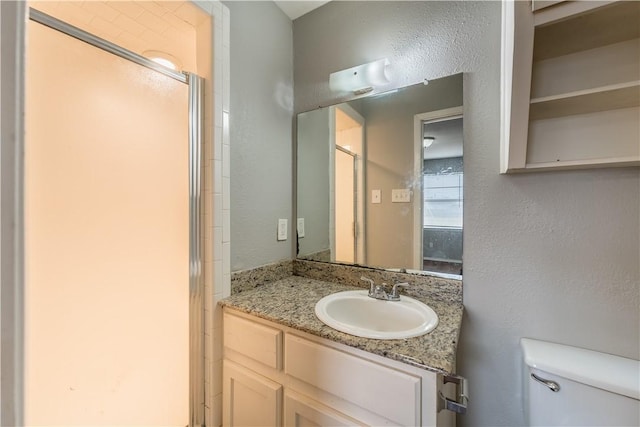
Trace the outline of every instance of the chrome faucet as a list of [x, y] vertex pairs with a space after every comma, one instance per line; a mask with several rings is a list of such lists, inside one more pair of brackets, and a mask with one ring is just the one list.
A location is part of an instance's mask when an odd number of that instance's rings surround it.
[[393, 285], [391, 293], [389, 294], [386, 292], [385, 287], [388, 286], [384, 283], [376, 285], [373, 280], [368, 278], [364, 276], [361, 276], [361, 280], [368, 282], [370, 286], [368, 296], [372, 298], [389, 301], [400, 301], [400, 295], [398, 291], [398, 287], [406, 287], [410, 284], [405, 282], [401, 283], [397, 283]]

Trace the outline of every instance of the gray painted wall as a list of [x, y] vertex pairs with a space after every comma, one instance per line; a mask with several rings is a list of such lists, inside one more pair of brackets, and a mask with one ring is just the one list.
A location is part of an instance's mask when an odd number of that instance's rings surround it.
[[429, 78], [464, 72], [465, 231], [464, 236], [464, 293], [465, 313], [459, 350], [459, 372], [469, 378], [471, 402], [468, 414], [459, 418], [463, 426], [512, 426], [524, 424], [522, 393], [520, 337], [533, 337], [631, 357], [640, 358], [640, 288], [640, 176], [637, 168], [541, 173], [499, 176], [500, 49], [501, 7], [500, 2], [371, 2], [367, 3], [333, 2], [294, 21], [295, 111], [304, 111], [334, 101], [328, 85], [328, 76], [331, 72], [387, 56], [396, 69], [399, 87]]
[[[273, 2], [262, 2], [229, 1], [223, 3], [230, 9], [231, 77], [230, 120], [231, 182], [231, 271], [237, 271], [291, 258], [291, 240], [295, 235], [291, 214], [292, 198], [292, 137], [293, 79], [292, 22]], [[288, 241], [276, 241], [277, 222], [280, 217], [289, 219]]]

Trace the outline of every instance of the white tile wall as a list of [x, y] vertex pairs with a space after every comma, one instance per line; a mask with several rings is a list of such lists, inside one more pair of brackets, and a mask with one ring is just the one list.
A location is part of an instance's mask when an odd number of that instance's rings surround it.
[[[213, 111], [213, 146], [210, 152], [212, 156], [208, 165], [214, 170], [208, 175], [213, 178], [211, 199], [213, 213], [212, 222], [206, 225], [211, 229], [213, 252], [213, 290], [211, 312], [207, 312], [210, 328], [205, 331], [210, 342], [210, 351], [205, 358], [205, 363], [209, 365], [206, 389], [206, 400], [205, 404], [206, 422], [208, 426], [219, 426], [222, 422], [222, 309], [216, 303], [221, 299], [230, 295], [230, 173], [229, 114], [230, 61], [228, 37], [225, 44], [226, 49], [222, 48], [225, 31], [228, 35], [230, 22], [228, 9], [218, 1], [207, 1], [197, 0], [193, 2], [211, 14], [213, 20], [212, 43], [214, 55], [213, 60], [213, 98], [209, 106]], [[179, 16], [194, 23], [194, 18], [182, 11]]]

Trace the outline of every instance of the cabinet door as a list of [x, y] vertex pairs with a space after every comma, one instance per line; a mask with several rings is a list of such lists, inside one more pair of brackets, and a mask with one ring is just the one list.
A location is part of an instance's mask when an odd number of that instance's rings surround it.
[[364, 426], [365, 424], [357, 421], [352, 418], [340, 413], [298, 393], [287, 391], [285, 394], [284, 411], [284, 424], [288, 427], [334, 426], [339, 427]]
[[282, 386], [245, 368], [225, 360], [223, 367], [223, 426], [282, 426]]
[[419, 376], [396, 370], [388, 367], [291, 334], [285, 334], [285, 372], [289, 376], [359, 407], [388, 421], [378, 421], [386, 425], [403, 426], [412, 426], [421, 425], [422, 380]]

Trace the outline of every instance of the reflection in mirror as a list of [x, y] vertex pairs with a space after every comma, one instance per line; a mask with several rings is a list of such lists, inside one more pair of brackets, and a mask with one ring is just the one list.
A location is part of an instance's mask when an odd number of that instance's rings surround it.
[[417, 270], [459, 275], [462, 270], [462, 73], [386, 93], [363, 97], [344, 103], [299, 114], [297, 120], [297, 223], [304, 222], [298, 233], [298, 257], [320, 261], [354, 264], [391, 269]]
[[462, 115], [454, 115], [423, 122], [423, 202], [422, 206], [423, 220], [423, 251], [422, 270], [462, 275], [463, 175], [462, 138]]

